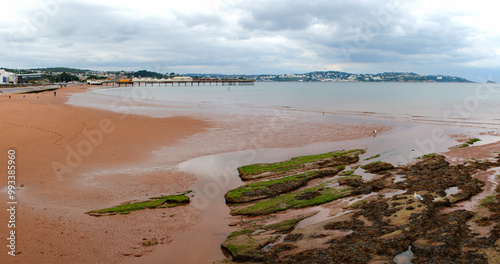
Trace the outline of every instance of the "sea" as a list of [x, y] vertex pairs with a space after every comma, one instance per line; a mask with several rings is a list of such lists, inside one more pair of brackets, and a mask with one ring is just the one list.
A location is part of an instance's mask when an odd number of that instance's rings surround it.
[[485, 125], [495, 127], [500, 125], [500, 84], [470, 83], [407, 83], [385, 82], [378, 83], [366, 82], [255, 82], [254, 85], [229, 86], [215, 85], [168, 85], [139, 86], [102, 89], [94, 89], [92, 93], [131, 99], [169, 103], [205, 106], [228, 106], [250, 108], [278, 108], [309, 112], [321, 112], [351, 115], [364, 115], [380, 117], [405, 118], [414, 121], [468, 123], [472, 125]]

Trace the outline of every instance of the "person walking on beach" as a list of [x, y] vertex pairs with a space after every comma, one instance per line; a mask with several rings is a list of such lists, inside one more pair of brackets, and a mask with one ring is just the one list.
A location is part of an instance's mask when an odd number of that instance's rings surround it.
[[54, 91], [54, 96], [56, 96], [56, 91]]

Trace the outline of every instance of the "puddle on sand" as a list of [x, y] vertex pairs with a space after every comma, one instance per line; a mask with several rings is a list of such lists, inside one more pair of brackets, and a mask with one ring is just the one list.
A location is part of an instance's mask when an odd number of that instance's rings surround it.
[[283, 243], [285, 238], [288, 235], [286, 234], [282, 235], [280, 235], [276, 242], [272, 243], [271, 243], [267, 245], [263, 248], [262, 247], [262, 251], [267, 252], [272, 249], [272, 247], [278, 244], [279, 244]]
[[452, 195], [457, 194], [461, 191], [458, 187], [451, 187], [445, 190], [446, 196], [447, 197]]
[[[434, 202], [442, 200], [447, 197], [449, 197], [455, 194], [457, 194], [461, 192], [461, 191], [458, 187], [454, 186], [456, 187], [451, 187], [445, 190], [446, 196], [444, 197], [439, 197], [439, 196], [434, 198], [433, 200]], [[444, 212], [447, 212], [447, 209], [445, 209]]]
[[400, 190], [393, 192], [384, 194], [384, 197], [387, 198], [391, 198], [397, 195], [404, 194], [408, 191], [405, 190]]
[[381, 175], [374, 174], [366, 172], [364, 169], [360, 168], [359, 168], [355, 170], [354, 174], [357, 175], [361, 176], [363, 181], [370, 181], [374, 179], [376, 179], [382, 177]]
[[450, 208], [444, 208], [443, 211], [445, 213], [449, 213], [458, 210], [462, 209], [470, 211], [474, 211], [477, 206], [479, 206], [480, 202], [488, 196], [493, 195], [498, 184], [497, 180], [497, 176], [500, 172], [500, 168], [494, 168], [489, 170], [476, 173], [473, 177], [477, 178], [485, 182], [487, 184], [483, 188], [483, 192], [480, 193], [472, 197], [468, 200], [459, 202]]
[[411, 260], [414, 256], [413, 252], [411, 250], [411, 246], [409, 246], [408, 250], [401, 253], [397, 255], [393, 258], [393, 261], [397, 264], [410, 264], [412, 263]]
[[333, 219], [342, 215], [352, 212], [352, 210], [348, 210], [340, 212], [334, 216], [330, 216], [330, 214], [331, 210], [329, 209], [323, 208], [322, 206], [318, 206], [313, 208], [312, 207], [312, 211], [319, 211], [318, 213], [312, 216], [306, 218], [300, 221], [295, 228], [296, 229], [304, 228], [305, 227], [316, 224], [329, 219]]
[[349, 213], [353, 212], [353, 210], [352, 210], [345, 210], [347, 211], [340, 212], [331, 218], [335, 218]]
[[319, 206], [312, 208], [312, 211], [319, 211], [318, 213], [310, 217], [304, 219], [299, 222], [295, 228], [296, 229], [302, 228], [310, 225], [315, 224], [328, 219], [332, 217], [328, 214], [330, 214], [330, 210], [322, 207], [323, 206]]
[[393, 182], [394, 183], [402, 182], [406, 180], [405, 175], [396, 175], [396, 176]]
[[367, 198], [378, 194], [377, 192], [372, 192], [368, 194], [366, 194], [358, 198], [355, 198], [349, 201], [348, 206], [350, 206], [354, 204], [359, 201], [363, 200]]
[[259, 229], [255, 230], [252, 234], [253, 235], [257, 235], [267, 230], [264, 229]]
[[331, 188], [340, 186], [339, 182], [337, 180], [336, 182], [330, 183], [329, 184], [324, 187], [326, 188]]

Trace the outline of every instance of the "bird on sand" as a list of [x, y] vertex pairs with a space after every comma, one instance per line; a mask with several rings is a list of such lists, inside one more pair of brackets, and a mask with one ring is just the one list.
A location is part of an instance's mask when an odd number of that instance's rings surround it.
[[421, 200], [423, 200], [422, 196], [418, 195], [415, 191], [414, 196], [417, 200], [423, 201]]

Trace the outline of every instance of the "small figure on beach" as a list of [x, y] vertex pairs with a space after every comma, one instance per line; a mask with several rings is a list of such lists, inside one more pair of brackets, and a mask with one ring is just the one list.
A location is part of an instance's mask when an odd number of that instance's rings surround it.
[[11, 96], [9, 94], [9, 99], [11, 99]]
[[54, 91], [54, 96], [56, 96], [56, 91]]

